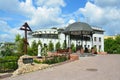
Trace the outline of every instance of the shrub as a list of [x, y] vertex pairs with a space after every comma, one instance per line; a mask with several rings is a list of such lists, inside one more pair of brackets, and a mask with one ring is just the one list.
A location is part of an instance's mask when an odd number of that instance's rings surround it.
[[67, 46], [66, 45], [65, 40], [62, 45], [62, 49], [66, 49]]
[[38, 46], [35, 40], [32, 42], [32, 43], [31, 47], [28, 47], [28, 54], [32, 56], [36, 56], [38, 52]]
[[112, 54], [120, 54], [120, 35], [116, 35], [118, 36], [115, 36], [115, 38], [109, 38], [104, 40], [104, 43], [105, 51]]
[[76, 48], [73, 42], [71, 45], [72, 52], [75, 52], [76, 50]]
[[53, 45], [52, 41], [50, 41], [48, 47], [49, 51], [53, 51], [54, 49], [54, 43]]
[[18, 57], [16, 56], [5, 56], [7, 57], [0, 58], [0, 65], [1, 63], [0, 68], [0, 72], [2, 72], [14, 70], [18, 68], [18, 63], [17, 65]]
[[44, 44], [44, 47], [42, 49], [41, 55], [46, 57], [48, 54], [47, 55], [48, 48], [47, 44]]
[[55, 48], [56, 46], [56, 50], [60, 49], [61, 47], [61, 46], [60, 42], [57, 42]]
[[37, 44], [38, 46], [39, 44], [42, 48], [42, 43], [40, 39]]
[[43, 62], [37, 61], [39, 60], [34, 60], [35, 63], [41, 64]]
[[53, 56], [52, 59], [47, 59], [44, 61], [43, 62], [43, 63], [48, 64], [52, 64], [56, 63], [63, 62], [67, 60], [68, 60], [66, 56], [64, 55], [60, 56]]

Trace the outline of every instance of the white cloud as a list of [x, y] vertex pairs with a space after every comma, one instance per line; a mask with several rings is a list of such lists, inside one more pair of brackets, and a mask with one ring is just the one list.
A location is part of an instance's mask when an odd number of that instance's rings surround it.
[[89, 19], [90, 23], [97, 23], [97, 24], [101, 22], [102, 16], [105, 16], [102, 14], [104, 14], [103, 10], [99, 7], [98, 7], [95, 5], [89, 2], [88, 1], [85, 7], [86, 8], [80, 8], [79, 10], [85, 17]]
[[35, 2], [37, 6], [39, 6], [40, 8], [40, 6], [53, 7], [60, 7], [60, 6], [64, 7], [66, 5], [63, 0], [34, 0], [37, 2]]
[[94, 0], [94, 3], [99, 6], [102, 7], [115, 7], [120, 8], [120, 0]]
[[17, 28], [11, 28], [7, 23], [7, 22], [0, 20], [0, 42], [3, 41], [3, 42], [6, 41], [10, 41], [14, 42], [15, 36], [17, 34], [22, 34], [22, 32], [19, 32], [21, 31]]
[[12, 1], [8, 0], [0, 0], [0, 10], [12, 12], [16, 12], [19, 8], [18, 9], [19, 5], [18, 7], [19, 4], [19, 1], [17, 0], [10, 0]]
[[49, 27], [48, 26], [48, 25], [51, 26], [49, 25], [53, 26], [51, 25], [63, 24], [64, 23], [64, 19], [63, 19], [60, 17], [58, 16], [61, 14], [61, 10], [58, 8], [48, 8], [44, 7], [44, 8], [39, 7], [35, 12], [33, 16], [31, 16], [31, 20], [28, 21], [29, 24], [33, 26], [35, 26], [35, 28]]
[[[12, 36], [11, 38], [8, 34], [0, 34], [0, 42], [12, 41], [11, 40]], [[8, 41], [8, 39], [9, 39], [9, 40]]]
[[[64, 24], [64, 18], [61, 17], [62, 11], [61, 12], [61, 7], [64, 7], [66, 4], [65, 5], [64, 0], [54, 0], [56, 1], [52, 0], [34, 0], [34, 2], [33, 4], [33, 0], [27, 0], [24, 2], [17, 0], [0, 0], [0, 10], [4, 11], [4, 12], [8, 13], [8, 12], [14, 15], [15, 13], [15, 15], [19, 14], [17, 15], [23, 16], [28, 19], [22, 21], [20, 22], [25, 22], [27, 21], [31, 28], [35, 30], [35, 29], [44, 28], [51, 26]], [[0, 27], [3, 30], [0, 30], [0, 36], [4, 41], [9, 40], [14, 39], [15, 36], [17, 32], [21, 34], [21, 32], [19, 32], [18, 28], [14, 28], [7, 23], [8, 20], [4, 19], [5, 18], [3, 17], [0, 18], [4, 20], [0, 20], [0, 22], [3, 24], [0, 24], [3, 27]], [[15, 23], [14, 25], [24, 24], [25, 23], [21, 23], [17, 24]], [[12, 19], [14, 18], [8, 17], [11, 19]], [[12, 35], [9, 37], [7, 36]], [[15, 20], [15, 18], [13, 19]]]
[[2, 33], [6, 33], [10, 34], [8, 33], [13, 34], [18, 34], [16, 33], [22, 34], [19, 32], [19, 28], [15, 27], [15, 28], [10, 27], [7, 23], [8, 22], [0, 20], [0, 32]]
[[63, 0], [55, 0], [57, 1], [49, 0], [35, 0], [36, 6], [33, 6], [32, 0], [26, 0], [26, 2], [24, 2], [20, 3], [20, 8], [23, 9], [25, 16], [29, 18], [30, 19], [25, 21], [27, 21], [29, 25], [31, 25], [33, 29], [38, 29], [44, 27], [52, 26], [55, 25], [59, 25], [64, 23], [64, 19], [60, 16], [61, 14], [61, 8], [59, 7], [64, 6], [65, 6], [65, 4]]
[[7, 23], [7, 22], [0, 20], [0, 31], [2, 32], [6, 32], [10, 30], [10, 28]]
[[[80, 21], [85, 21], [91, 24], [91, 25], [95, 25], [98, 26], [103, 27], [104, 30], [105, 28], [106, 34], [115, 34], [119, 33], [120, 27], [119, 28], [120, 22], [119, 24], [120, 18], [120, 0], [89, 0], [87, 1], [92, 1], [92, 4], [91, 2], [87, 2], [84, 8], [77, 9], [79, 10], [77, 11], [69, 14], [63, 15], [62, 12], [61, 7], [67, 6], [66, 5], [64, 1], [64, 0], [27, 0], [24, 2], [19, 2], [19, 0], [0, 0], [0, 10], [4, 11], [8, 13], [9, 12], [14, 15], [15, 14], [21, 15], [28, 19], [19, 22], [21, 23], [17, 24], [14, 25], [17, 25], [19, 27], [18, 25], [22, 25], [23, 24], [27, 21], [31, 28], [35, 30], [36, 29], [43, 28], [47, 28], [47, 27], [60, 25], [65, 26], [67, 25], [67, 20], [68, 22], [68, 24], [73, 22], [80, 16]], [[6, 41], [6, 40], [10, 39], [10, 40], [14, 39], [15, 35], [15, 34], [19, 33], [21, 34], [24, 32], [19, 31], [17, 27], [14, 28], [7, 23], [9, 21], [6, 19], [3, 18], [5, 17], [1, 17], [2, 20], [0, 20], [0, 38], [1, 36], [0, 42], [1, 40], [1, 39]], [[9, 16], [9, 19], [12, 20], [13, 18]], [[81, 15], [82, 15], [84, 16], [81, 17]], [[32, 2], [34, 1], [34, 3]], [[22, 23], [20, 22], [24, 22]], [[10, 35], [12, 36], [9, 36]]]
[[20, 13], [29, 18], [30, 17], [33, 15], [34, 15], [35, 10], [36, 10], [32, 3], [32, 0], [26, 0], [26, 2], [22, 2], [20, 3], [19, 1], [19, 5], [18, 5], [21, 12]]
[[[34, 4], [35, 2], [36, 6], [33, 5], [33, 1], [31, 0], [27, 0], [24, 2], [20, 2], [17, 0], [11, 0], [13, 1], [7, 0], [1, 0], [0, 3], [0, 10], [7, 11], [17, 14], [19, 14], [29, 19], [24, 21], [26, 21], [31, 25], [33, 25], [31, 26], [35, 28], [34, 29], [40, 28], [43, 27], [50, 25], [57, 25], [62, 24], [64, 23], [64, 19], [61, 16], [61, 7], [64, 7], [65, 5], [64, 0], [54, 0], [56, 1], [52, 0], [34, 0]], [[4, 5], [6, 2], [7, 6]]]
[[[84, 8], [81, 8], [77, 11], [84, 15], [85, 19], [86, 17], [86, 22], [90, 23], [92, 25], [99, 26], [103, 28], [104, 30], [105, 28], [106, 34], [112, 35], [116, 34], [120, 34], [119, 29], [120, 29], [119, 24], [120, 26], [119, 20], [120, 22], [120, 15], [119, 17], [120, 13], [120, 9], [117, 8], [117, 4], [116, 6], [114, 5], [109, 4], [113, 2], [112, 1], [113, 0], [110, 0], [111, 2], [110, 2], [106, 0], [107, 1], [103, 0], [94, 0], [94, 2], [95, 4], [88, 2], [86, 4]], [[104, 1], [104, 5], [107, 5], [107, 7], [101, 7], [102, 5], [100, 6], [96, 4], [100, 4]], [[116, 1], [118, 0], [114, 0], [114, 4]]]
[[68, 24], [73, 24], [71, 23], [77, 22], [73, 19], [70, 19], [68, 22]]

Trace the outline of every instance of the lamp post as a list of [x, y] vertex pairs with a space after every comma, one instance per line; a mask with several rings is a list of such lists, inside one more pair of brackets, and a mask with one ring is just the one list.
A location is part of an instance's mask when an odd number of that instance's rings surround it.
[[27, 53], [27, 44], [28, 46], [27, 37], [27, 31], [32, 31], [28, 24], [27, 23], [26, 21], [23, 26], [22, 24], [22, 28], [21, 26], [20, 30], [24, 30], [25, 31], [25, 35], [24, 44], [24, 51], [26, 55]]

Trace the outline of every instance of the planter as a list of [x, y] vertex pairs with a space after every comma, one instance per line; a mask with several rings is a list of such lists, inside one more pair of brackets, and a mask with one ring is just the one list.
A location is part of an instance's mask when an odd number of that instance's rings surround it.
[[79, 60], [79, 56], [76, 54], [70, 54], [70, 60]]

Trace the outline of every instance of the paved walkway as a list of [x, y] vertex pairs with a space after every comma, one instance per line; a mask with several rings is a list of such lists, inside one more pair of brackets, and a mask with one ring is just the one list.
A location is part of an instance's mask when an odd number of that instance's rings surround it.
[[65, 64], [42, 70], [34, 72], [28, 73], [14, 77], [6, 78], [2, 80], [120, 80], [120, 55], [97, 55], [99, 56], [89, 57], [80, 57], [80, 60], [79, 60]]

